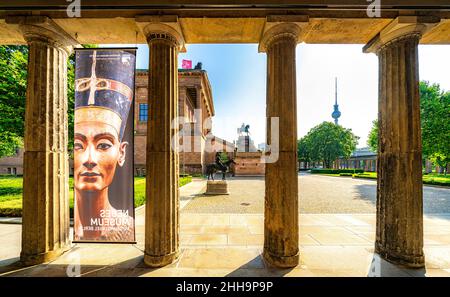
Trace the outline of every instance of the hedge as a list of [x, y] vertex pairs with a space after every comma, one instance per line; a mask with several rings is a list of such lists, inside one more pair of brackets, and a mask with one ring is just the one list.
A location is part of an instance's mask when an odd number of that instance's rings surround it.
[[353, 173], [340, 173], [339, 176], [346, 177], [352, 177], [353, 175]]
[[365, 171], [362, 169], [311, 169], [311, 173], [316, 174], [333, 174], [350, 173], [362, 173]]

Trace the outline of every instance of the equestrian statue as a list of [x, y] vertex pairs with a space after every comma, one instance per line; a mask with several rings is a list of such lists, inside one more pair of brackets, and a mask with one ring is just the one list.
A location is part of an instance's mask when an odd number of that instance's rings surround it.
[[236, 164], [234, 160], [232, 159], [229, 160], [223, 163], [220, 159], [220, 153], [216, 153], [215, 163], [209, 164], [207, 165], [206, 170], [208, 180], [210, 180], [210, 177], [214, 182], [214, 176], [216, 172], [221, 171], [222, 173], [222, 180], [226, 180], [226, 172], [228, 172], [231, 165], [232, 164]]

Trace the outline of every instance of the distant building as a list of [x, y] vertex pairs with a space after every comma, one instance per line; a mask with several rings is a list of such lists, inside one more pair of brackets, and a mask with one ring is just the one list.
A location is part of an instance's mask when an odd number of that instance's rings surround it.
[[23, 148], [21, 148], [16, 150], [16, 154], [13, 156], [0, 158], [0, 175], [22, 175], [23, 173], [23, 155], [24, 151]]
[[[178, 69], [179, 90], [178, 113], [178, 117], [185, 117], [187, 121], [183, 127], [185, 133], [183, 136], [183, 151], [180, 152], [179, 157], [180, 173], [186, 173], [191, 174], [205, 173], [207, 164], [214, 162], [215, 151], [225, 151], [234, 152], [234, 145], [231, 143], [214, 136], [211, 132], [211, 125], [206, 125], [205, 120], [215, 115], [211, 86], [206, 71], [202, 69], [201, 63], [198, 63], [194, 69]], [[148, 70], [137, 70], [136, 80], [135, 129], [135, 175], [145, 175], [146, 165], [147, 119], [149, 114], [148, 107]], [[201, 110], [201, 120], [196, 119], [195, 110]], [[190, 131], [191, 135], [186, 134]], [[194, 137], [200, 137], [195, 140]]]
[[340, 158], [334, 163], [334, 169], [362, 169], [368, 171], [375, 172], [377, 167], [376, 168], [377, 153], [372, 151], [367, 147], [365, 148], [360, 148], [355, 150], [348, 159]]
[[[195, 69], [179, 69], [178, 73], [179, 85], [178, 117], [184, 117], [188, 120], [184, 125], [185, 128], [190, 126], [192, 132], [197, 129], [197, 135], [200, 135], [199, 142], [200, 150], [196, 151], [193, 148], [189, 151], [180, 152], [179, 157], [180, 169], [180, 173], [204, 173], [206, 169], [206, 164], [215, 162], [214, 156], [216, 151], [226, 151], [230, 158], [233, 158], [235, 149], [234, 144], [214, 136], [211, 132], [211, 125], [204, 125], [206, 118], [212, 118], [214, 115], [214, 107], [210, 83], [206, 71], [201, 69], [201, 63], [198, 63]], [[134, 174], [138, 176], [143, 176], [146, 172], [146, 159], [147, 125], [148, 117], [150, 113], [148, 103], [148, 70], [136, 69], [134, 124], [135, 128], [134, 141]], [[16, 155], [9, 157], [0, 158], [0, 174], [23, 175], [23, 149], [18, 149]], [[201, 110], [201, 123], [196, 123], [195, 110]], [[185, 135], [184, 140], [188, 143], [193, 142], [192, 135]], [[70, 174], [73, 174], [73, 162], [71, 159], [69, 164]]]

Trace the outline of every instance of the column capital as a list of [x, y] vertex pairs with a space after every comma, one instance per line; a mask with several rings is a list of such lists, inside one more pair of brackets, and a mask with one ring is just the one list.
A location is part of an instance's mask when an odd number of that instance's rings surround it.
[[28, 43], [37, 41], [38, 42], [42, 42], [55, 47], [62, 48], [68, 54], [72, 53], [73, 48], [79, 46], [79, 42], [47, 16], [8, 16], [5, 23], [17, 25], [19, 30], [23, 35], [24, 38]]
[[166, 40], [173, 43], [177, 47], [180, 52], [186, 52], [185, 46], [185, 42], [182, 30], [177, 16], [175, 15], [156, 16], [150, 15], [142, 15], [135, 18], [136, 23], [146, 38], [148, 43], [152, 42], [154, 40]]
[[401, 39], [410, 37], [413, 38], [421, 38], [424, 33], [439, 23], [440, 19], [438, 17], [430, 16], [399, 16], [384, 28], [363, 47], [363, 53], [376, 53], [390, 43]]
[[308, 24], [309, 20], [308, 16], [300, 15], [289, 16], [277, 15], [272, 16], [268, 16], [262, 33], [258, 49], [259, 52], [266, 52], [273, 42], [277, 40], [285, 38], [294, 40], [296, 43], [300, 42], [301, 34], [303, 27]]

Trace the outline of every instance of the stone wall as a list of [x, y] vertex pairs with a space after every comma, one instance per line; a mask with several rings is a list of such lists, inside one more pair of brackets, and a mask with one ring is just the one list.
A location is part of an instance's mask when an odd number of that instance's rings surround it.
[[22, 149], [18, 149], [16, 155], [9, 157], [0, 158], [0, 175], [12, 174], [15, 175], [23, 175], [23, 154], [24, 150]]
[[262, 152], [237, 152], [235, 158], [236, 165], [235, 166], [235, 176], [257, 176], [265, 174], [265, 163], [262, 163], [261, 160]]

